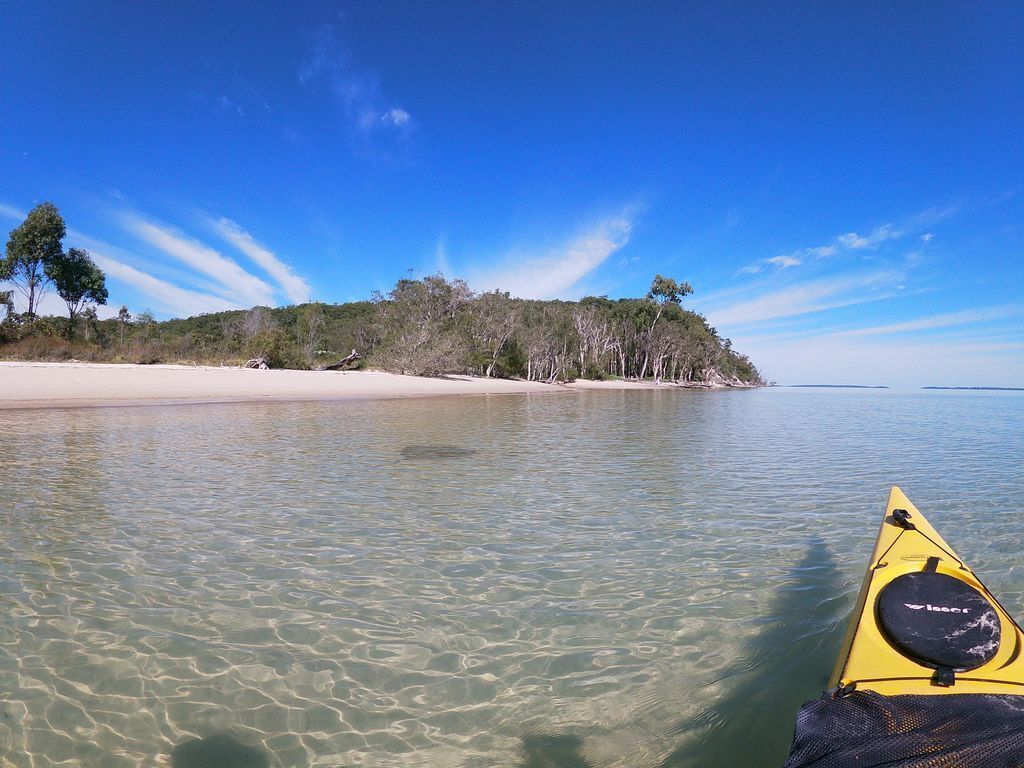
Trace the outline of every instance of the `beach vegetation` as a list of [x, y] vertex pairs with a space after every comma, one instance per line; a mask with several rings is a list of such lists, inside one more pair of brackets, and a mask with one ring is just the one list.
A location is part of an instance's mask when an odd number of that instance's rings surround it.
[[757, 384], [762, 380], [756, 366], [710, 326], [704, 317], [681, 306], [692, 289], [685, 283], [662, 277], [654, 278], [649, 294], [639, 298], [586, 297], [578, 301], [518, 299], [502, 291], [474, 292], [466, 283], [439, 275], [400, 279], [389, 293], [375, 295], [372, 300], [341, 304], [313, 303], [282, 307], [255, 307], [158, 322], [148, 310], [133, 314], [125, 305], [114, 319], [87, 321], [78, 317], [80, 332], [70, 341], [55, 318], [38, 318], [33, 322], [0, 325], [0, 356], [10, 359], [67, 359], [143, 363], [241, 364], [252, 358], [262, 357], [274, 368], [312, 369], [347, 356], [354, 349], [363, 357], [355, 365], [419, 376], [465, 374], [549, 382], [574, 380], [639, 379], [694, 385], [713, 383]]

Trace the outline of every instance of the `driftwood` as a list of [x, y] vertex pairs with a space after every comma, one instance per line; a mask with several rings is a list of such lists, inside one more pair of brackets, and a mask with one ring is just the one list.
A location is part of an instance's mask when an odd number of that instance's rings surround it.
[[261, 357], [257, 357], [249, 360], [245, 363], [243, 367], [249, 369], [257, 369], [266, 370], [270, 368], [270, 366], [265, 358]]
[[314, 370], [321, 371], [336, 371], [358, 360], [362, 359], [362, 355], [353, 349], [351, 353], [347, 356], [333, 364], [319, 366]]

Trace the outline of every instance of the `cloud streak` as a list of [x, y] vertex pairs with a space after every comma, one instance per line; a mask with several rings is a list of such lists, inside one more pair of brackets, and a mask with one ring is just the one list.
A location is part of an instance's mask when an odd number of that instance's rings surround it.
[[108, 275], [131, 286], [144, 295], [152, 299], [157, 306], [172, 315], [187, 316], [229, 309], [245, 308], [243, 304], [227, 301], [223, 297], [185, 289], [155, 277], [132, 266], [94, 251], [91, 255], [99, 267]]
[[902, 277], [899, 273], [891, 271], [879, 271], [857, 275], [845, 275], [813, 280], [746, 298], [739, 298], [728, 303], [716, 301], [716, 296], [709, 297], [697, 305], [717, 327], [748, 325], [781, 318], [798, 316], [887, 298], [899, 293], [897, 286]]
[[0, 216], [20, 222], [24, 220], [27, 216], [27, 212], [21, 210], [15, 207], [6, 204], [0, 203]]
[[798, 266], [802, 264], [802, 261], [798, 258], [782, 255], [780, 256], [772, 257], [767, 259], [767, 263], [775, 265], [783, 269]]
[[565, 244], [542, 255], [519, 255], [507, 257], [502, 264], [492, 269], [471, 271], [467, 280], [474, 288], [487, 290], [498, 289], [521, 298], [540, 299], [567, 298], [582, 280], [628, 243], [632, 230], [634, 215], [631, 210], [599, 222]]
[[[73, 245], [87, 248], [96, 262], [108, 277], [137, 291], [143, 299], [166, 313], [179, 316], [250, 307], [256, 305], [276, 305], [278, 293], [294, 304], [310, 301], [311, 291], [308, 282], [236, 222], [226, 218], [208, 218], [205, 223], [214, 232], [257, 265], [274, 281], [273, 285], [245, 269], [234, 260], [202, 242], [135, 212], [123, 211], [113, 215], [123, 230], [171, 257], [178, 267], [167, 262], [151, 264], [162, 277], [138, 263], [144, 260], [137, 252], [113, 245], [71, 228], [67, 232], [67, 240]], [[28, 214], [6, 203], [0, 203], [0, 217], [19, 222]], [[44, 311], [56, 310], [59, 315], [60, 307], [51, 302], [43, 306]], [[122, 303], [115, 295], [111, 302]]]
[[133, 214], [124, 214], [121, 221], [126, 230], [170, 256], [213, 280], [218, 288], [218, 293], [231, 303], [249, 306], [274, 304], [274, 289], [263, 280], [245, 271], [236, 262], [204, 244], [184, 236], [164, 226], [159, 225]]
[[276, 282], [288, 299], [294, 303], [304, 303], [309, 301], [311, 290], [305, 279], [298, 275], [286, 264], [281, 261], [275, 254], [255, 240], [252, 235], [235, 222], [224, 217], [212, 222], [212, 226], [215, 232], [258, 265]]
[[837, 332], [832, 336], [871, 336], [896, 334], [983, 323], [1024, 315], [1024, 305], [1012, 304], [988, 308], [974, 308], [955, 312], [938, 314], [917, 318], [913, 320], [846, 331]]

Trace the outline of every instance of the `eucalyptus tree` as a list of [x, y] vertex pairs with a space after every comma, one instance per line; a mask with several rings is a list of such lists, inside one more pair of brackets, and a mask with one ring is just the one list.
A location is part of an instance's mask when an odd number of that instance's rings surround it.
[[26, 314], [31, 317], [35, 316], [38, 303], [52, 279], [47, 273], [47, 268], [63, 255], [62, 241], [66, 233], [65, 223], [56, 206], [50, 202], [43, 202], [31, 210], [23, 223], [13, 230], [6, 245], [5, 256], [0, 262], [0, 280], [11, 281], [27, 300]]
[[650, 343], [656, 326], [664, 311], [666, 305], [680, 305], [682, 298], [694, 292], [692, 286], [687, 282], [678, 282], [674, 279], [665, 277], [659, 274], [655, 276], [647, 295], [647, 299], [655, 302], [657, 308], [647, 334], [644, 360], [640, 370], [639, 378], [643, 379], [646, 374], [651, 352]]
[[484, 376], [488, 378], [492, 376], [499, 359], [508, 347], [519, 325], [522, 313], [521, 303], [514, 299], [506, 292], [493, 291], [480, 294], [469, 304], [469, 320], [471, 333], [483, 361]]
[[559, 302], [549, 301], [528, 300], [523, 303], [522, 323], [517, 332], [517, 338], [526, 358], [526, 380], [539, 380], [554, 381], [565, 367], [562, 352], [568, 345], [567, 333], [571, 327], [570, 322], [566, 322], [565, 313]]
[[106, 304], [108, 293], [105, 282], [105, 275], [92, 259], [88, 252], [82, 249], [72, 248], [66, 253], [60, 253], [45, 266], [45, 274], [53, 283], [58, 294], [67, 306], [69, 315], [69, 336], [73, 336], [75, 319], [87, 303], [101, 305]]
[[316, 354], [322, 347], [324, 339], [326, 323], [326, 317], [323, 305], [318, 302], [305, 305], [299, 313], [296, 324], [296, 340], [307, 363], [312, 364], [316, 358]]
[[596, 373], [612, 372], [610, 354], [614, 348], [614, 330], [611, 318], [611, 309], [615, 303], [604, 297], [586, 297], [573, 307], [572, 317], [578, 343], [578, 358], [580, 375], [591, 376]]
[[86, 342], [90, 341], [91, 334], [98, 334], [98, 315], [94, 306], [89, 305], [85, 307], [81, 313], [81, 317], [84, 322], [84, 334]]
[[128, 326], [132, 319], [131, 313], [126, 305], [122, 305], [119, 310], [117, 318], [119, 326], [120, 344], [123, 348], [125, 340], [125, 333]]
[[470, 336], [465, 315], [473, 294], [465, 282], [457, 279], [449, 281], [438, 273], [419, 280], [401, 279], [387, 296], [376, 295], [377, 311], [378, 343], [375, 355], [384, 367], [397, 372], [418, 375], [435, 375], [464, 371], [469, 368]]

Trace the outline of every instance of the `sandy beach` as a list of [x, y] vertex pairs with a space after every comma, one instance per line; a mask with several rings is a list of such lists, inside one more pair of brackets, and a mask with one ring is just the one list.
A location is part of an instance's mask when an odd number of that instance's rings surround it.
[[386, 398], [529, 393], [563, 394], [581, 390], [677, 389], [678, 385], [620, 380], [608, 381], [578, 380], [568, 385], [466, 376], [431, 378], [399, 375], [376, 371], [344, 371], [257, 370], [228, 367], [81, 363], [18, 362], [0, 361], [0, 409], [131, 405], [247, 401], [285, 401], [360, 398]]
[[470, 394], [555, 393], [568, 391], [566, 387], [533, 382], [460, 376], [440, 378], [424, 378], [369, 371], [331, 372], [250, 369], [195, 366], [21, 362], [0, 362], [0, 409], [246, 401], [275, 401], [359, 398], [392, 398]]

